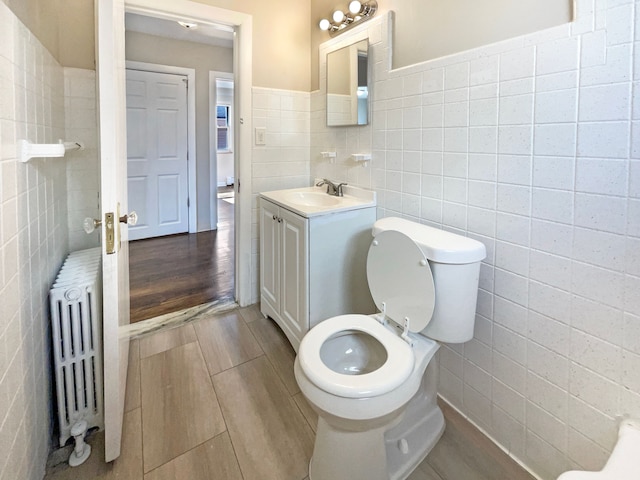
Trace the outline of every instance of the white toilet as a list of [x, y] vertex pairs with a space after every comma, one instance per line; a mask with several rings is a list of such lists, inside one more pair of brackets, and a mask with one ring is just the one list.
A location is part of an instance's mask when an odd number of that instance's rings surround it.
[[464, 343], [473, 337], [480, 263], [486, 254], [485, 245], [472, 239], [398, 218], [389, 217], [377, 221], [372, 229], [374, 237], [367, 257], [367, 275], [371, 294], [381, 313], [373, 315], [346, 314], [325, 320], [309, 331], [302, 340], [294, 366], [296, 378], [302, 392], [319, 415], [314, 450], [309, 469], [310, 480], [393, 480], [406, 478], [425, 457], [439, 439], [444, 429], [444, 418], [436, 402], [437, 368], [431, 361], [438, 348], [438, 342]]
[[620, 424], [618, 439], [609, 459], [603, 469], [598, 472], [574, 471], [563, 473], [557, 480], [638, 480], [640, 477], [640, 420], [625, 420]]

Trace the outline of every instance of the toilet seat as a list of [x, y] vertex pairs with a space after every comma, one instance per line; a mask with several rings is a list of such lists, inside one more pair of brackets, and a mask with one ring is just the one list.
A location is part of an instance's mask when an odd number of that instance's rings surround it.
[[[378, 396], [387, 393], [396, 388], [406, 380], [412, 372], [414, 364], [414, 356], [411, 347], [403, 340], [370, 316], [358, 314], [349, 314], [333, 317], [318, 324], [306, 334], [301, 343], [298, 356], [302, 370], [315, 385], [328, 393], [341, 397], [352, 398], [361, 398]], [[321, 357], [321, 350], [323, 343], [336, 334], [350, 330], [355, 330], [371, 336], [383, 345], [387, 354], [387, 358], [384, 364], [375, 371], [360, 375], [349, 375], [337, 373], [326, 366]]]

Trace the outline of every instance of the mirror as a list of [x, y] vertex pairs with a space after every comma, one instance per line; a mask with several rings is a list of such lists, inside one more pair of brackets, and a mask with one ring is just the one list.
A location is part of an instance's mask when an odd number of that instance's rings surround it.
[[369, 116], [368, 107], [368, 40], [366, 39], [327, 54], [327, 126], [367, 125]]

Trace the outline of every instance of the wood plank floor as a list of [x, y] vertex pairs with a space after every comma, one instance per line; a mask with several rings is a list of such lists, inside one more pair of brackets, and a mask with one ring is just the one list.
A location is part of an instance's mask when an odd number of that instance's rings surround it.
[[[192, 322], [182, 327], [163, 331], [132, 341], [121, 457], [110, 464], [104, 464], [104, 436], [100, 433], [90, 435], [88, 439], [94, 450], [86, 464], [70, 469], [66, 464], [71, 448], [52, 457], [45, 480], [81, 480], [98, 478], [104, 480], [308, 480], [308, 464], [312, 449], [317, 417], [292, 381], [294, 352], [274, 322], [261, 316], [257, 305]], [[531, 476], [457, 413], [442, 404], [447, 424], [444, 435], [429, 455], [407, 480], [534, 480]]]
[[233, 300], [235, 288], [234, 277], [234, 204], [219, 198], [218, 203], [218, 230], [191, 234], [182, 234], [134, 241], [129, 243], [130, 255], [130, 310], [132, 323], [213, 301], [227, 299]]

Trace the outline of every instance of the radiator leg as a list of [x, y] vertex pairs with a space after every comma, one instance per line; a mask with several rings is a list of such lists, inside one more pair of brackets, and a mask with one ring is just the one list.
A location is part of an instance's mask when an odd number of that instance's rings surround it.
[[72, 468], [78, 466], [85, 462], [91, 453], [91, 446], [84, 441], [84, 437], [88, 428], [88, 425], [86, 421], [82, 420], [74, 424], [71, 429], [71, 434], [75, 440], [75, 447], [69, 458], [69, 464]]

